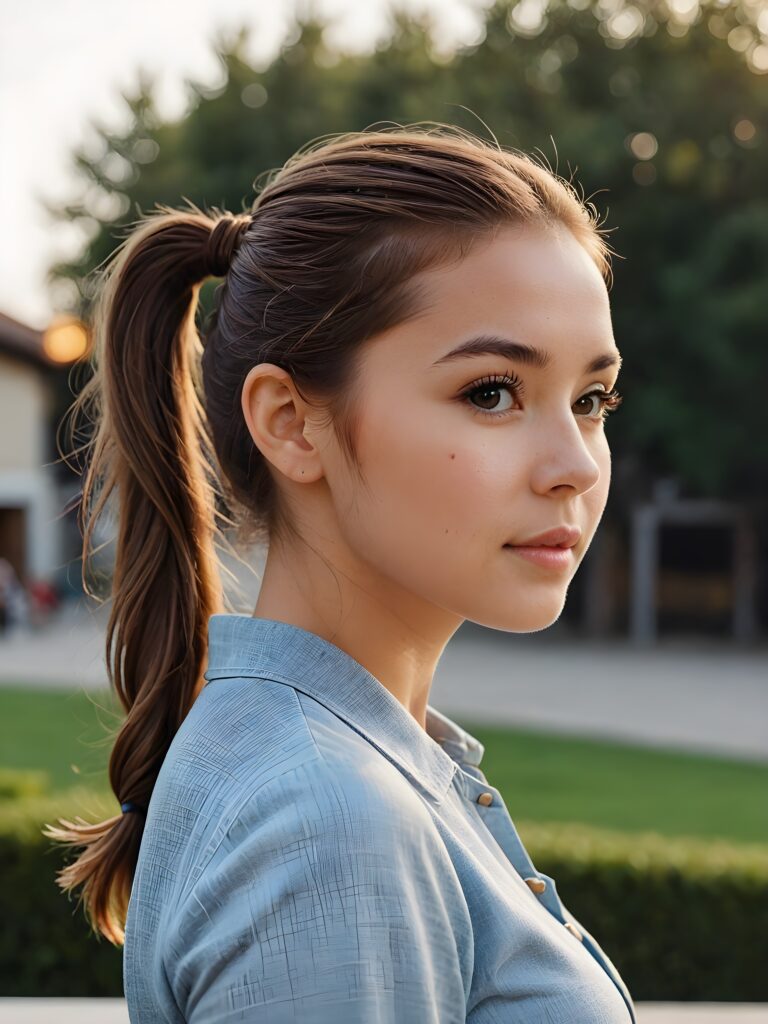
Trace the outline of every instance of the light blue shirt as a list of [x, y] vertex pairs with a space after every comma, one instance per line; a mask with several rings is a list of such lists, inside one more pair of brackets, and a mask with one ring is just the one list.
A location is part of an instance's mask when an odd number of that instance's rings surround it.
[[123, 969], [131, 1024], [236, 1024], [601, 1024], [636, 1024], [632, 999], [614, 966], [593, 937], [563, 906], [552, 878], [536, 869], [521, 841], [501, 795], [480, 770], [483, 744], [429, 704], [425, 730], [388, 689], [351, 656], [320, 636], [290, 624], [238, 614], [214, 614], [209, 621], [209, 657], [206, 684], [170, 745], [152, 794], [127, 913]]

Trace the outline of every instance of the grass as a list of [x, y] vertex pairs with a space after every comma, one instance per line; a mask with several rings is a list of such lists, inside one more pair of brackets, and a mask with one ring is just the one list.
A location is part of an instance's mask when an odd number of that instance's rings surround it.
[[0, 768], [41, 770], [47, 772], [50, 781], [49, 792], [60, 792], [76, 785], [88, 785], [98, 789], [108, 788], [107, 767], [113, 738], [105, 731], [117, 729], [123, 716], [119, 703], [110, 691], [101, 691], [25, 689], [20, 687], [1, 687], [0, 695]]
[[486, 746], [481, 766], [489, 782], [501, 791], [511, 817], [536, 821], [570, 821], [631, 832], [653, 830], [667, 837], [688, 836], [744, 842], [768, 843], [768, 764], [597, 740], [534, 732], [528, 730], [477, 726], [460, 723]]
[[[461, 724], [486, 746], [481, 766], [491, 784], [500, 790], [513, 819], [540, 822], [576, 822], [629, 832], [655, 831], [667, 837], [688, 836], [744, 842], [768, 843], [768, 765], [517, 729], [479, 726], [461, 720]], [[81, 784], [109, 792], [106, 770], [113, 737], [106, 730], [116, 730], [123, 715], [110, 691], [54, 691], [0, 687], [0, 767], [47, 771], [53, 794]]]

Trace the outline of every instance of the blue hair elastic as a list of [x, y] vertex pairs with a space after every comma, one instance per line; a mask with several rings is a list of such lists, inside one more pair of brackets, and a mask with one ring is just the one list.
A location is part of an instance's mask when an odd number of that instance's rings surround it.
[[121, 804], [121, 809], [123, 813], [135, 811], [141, 814], [146, 814], [146, 809], [130, 801], [126, 801]]

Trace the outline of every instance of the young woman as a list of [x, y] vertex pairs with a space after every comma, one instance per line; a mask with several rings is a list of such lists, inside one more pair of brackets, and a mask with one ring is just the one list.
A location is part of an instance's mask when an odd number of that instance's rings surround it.
[[[97, 315], [96, 372], [80, 399], [95, 404], [97, 427], [83, 504], [100, 485], [88, 528], [114, 490], [119, 499], [119, 531], [107, 649], [110, 677], [128, 712], [111, 756], [110, 779], [124, 813], [97, 825], [71, 824], [47, 834], [86, 849], [60, 876], [62, 888], [80, 886], [93, 926], [124, 949], [124, 982], [131, 1022], [387, 1024], [626, 1024], [635, 1020], [631, 996], [604, 950], [561, 902], [554, 879], [535, 869], [503, 800], [481, 769], [482, 743], [428, 703], [433, 674], [447, 642], [466, 619], [506, 632], [540, 631], [555, 621], [603, 513], [611, 475], [605, 420], [621, 401], [615, 386], [621, 358], [613, 337], [608, 295], [609, 249], [593, 212], [571, 185], [531, 159], [442, 125], [334, 135], [294, 155], [263, 187], [249, 214], [219, 215], [162, 207], [133, 230], [108, 270]], [[222, 542], [220, 500], [269, 551], [253, 616], [225, 611], [216, 545]], [[199, 286], [209, 276], [223, 276], [203, 348], [194, 322]]]

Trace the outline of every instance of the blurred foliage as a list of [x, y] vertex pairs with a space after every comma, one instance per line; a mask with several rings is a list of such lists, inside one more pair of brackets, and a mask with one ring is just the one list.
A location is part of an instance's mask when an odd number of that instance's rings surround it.
[[[57, 218], [81, 223], [87, 234], [80, 259], [51, 267], [50, 279], [75, 313], [87, 319], [97, 281], [91, 271], [109, 257], [136, 217], [159, 202], [180, 206], [183, 198], [236, 211], [249, 209], [263, 174], [281, 165], [295, 150], [324, 134], [369, 128], [380, 122], [451, 122], [506, 146], [538, 154], [596, 205], [615, 253], [612, 298], [616, 341], [626, 361], [619, 382], [625, 403], [607, 427], [621, 481], [614, 502], [629, 505], [659, 476], [675, 476], [689, 495], [749, 499], [768, 494], [768, 424], [762, 395], [768, 391], [768, 195], [768, 16], [763, 3], [725, 0], [495, 0], [490, 7], [474, 0], [479, 26], [476, 39], [449, 54], [438, 50], [431, 17], [392, 10], [390, 35], [371, 54], [333, 52], [326, 39], [326, 23], [315, 13], [298, 17], [269, 66], [254, 69], [246, 58], [249, 30], [213, 42], [227, 80], [220, 89], [189, 81], [189, 113], [172, 124], [157, 116], [151, 77], [141, 74], [135, 94], [125, 96], [133, 119], [129, 130], [118, 135], [97, 127], [99, 142], [73, 154], [84, 185], [75, 201], [48, 210]], [[208, 311], [216, 282], [208, 281], [201, 292], [201, 312]]]

